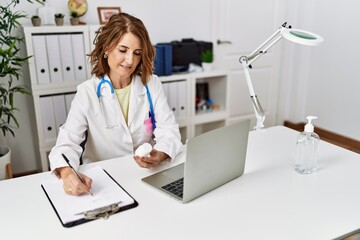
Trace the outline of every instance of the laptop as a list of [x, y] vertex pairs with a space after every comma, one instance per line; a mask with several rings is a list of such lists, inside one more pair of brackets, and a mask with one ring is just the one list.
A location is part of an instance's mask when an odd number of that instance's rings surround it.
[[181, 201], [181, 202], [186, 203], [226, 183], [242, 175], [244, 171], [248, 138], [250, 121], [245, 120], [240, 122], [213, 130], [192, 138], [187, 141], [185, 152], [185, 162], [181, 164], [143, 178], [142, 181]]

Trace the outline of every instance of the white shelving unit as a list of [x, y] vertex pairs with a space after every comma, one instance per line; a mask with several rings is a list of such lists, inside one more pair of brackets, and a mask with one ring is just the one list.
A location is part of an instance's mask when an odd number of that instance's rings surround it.
[[[86, 53], [90, 53], [90, 45], [89, 30], [87, 26], [43, 26], [41, 27], [24, 27], [24, 32], [28, 56], [34, 56], [28, 60], [29, 67], [31, 90], [34, 104], [37, 132], [38, 142], [38, 146], [40, 154], [42, 171], [47, 171], [49, 167], [48, 160], [48, 153], [55, 144], [58, 130], [56, 127], [63, 123], [56, 121], [55, 117], [65, 111], [65, 115], [76, 90], [76, 86], [83, 81], [90, 77], [90, 67], [86, 59]], [[59, 97], [63, 99], [61, 105], [57, 105], [58, 101], [53, 100]]]
[[[179, 117], [175, 114], [180, 127], [180, 131], [182, 136], [182, 142], [185, 143], [187, 139], [222, 126], [225, 126], [228, 118], [228, 101], [226, 92], [227, 90], [227, 73], [224, 71], [212, 71], [210, 72], [180, 74], [176, 74], [169, 76], [160, 77], [165, 89], [166, 84], [174, 82], [185, 81], [186, 85], [186, 92], [185, 107], [187, 110], [185, 115]], [[207, 83], [209, 87], [209, 98], [220, 108], [218, 109], [197, 111], [195, 102], [196, 94], [196, 83]], [[168, 99], [170, 107], [173, 108], [171, 98], [168, 94]], [[177, 108], [181, 107], [178, 103]]]
[[[90, 78], [90, 68], [86, 56], [93, 48], [92, 43], [95, 36], [98, 26], [45, 26], [41, 27], [24, 27], [24, 31], [28, 56], [34, 56], [28, 60], [30, 76], [31, 88], [34, 105], [38, 140], [38, 146], [40, 154], [42, 171], [46, 171], [49, 169], [48, 154], [53, 146], [55, 145], [59, 123], [57, 117], [67, 111], [72, 97], [76, 91], [76, 86], [83, 81]], [[208, 72], [175, 74], [170, 76], [160, 77], [165, 89], [171, 85], [176, 94], [167, 92], [170, 107], [174, 107], [175, 115], [180, 127], [183, 144], [189, 138], [219, 127], [226, 125], [229, 117], [229, 100], [227, 96], [228, 86], [226, 71], [212, 71]], [[209, 91], [209, 97], [218, 107], [217, 109], [197, 111], [195, 103], [196, 91], [197, 83], [207, 83]], [[72, 42], [73, 46], [68, 46], [72, 51], [72, 55], [65, 56], [63, 51], [56, 50], [56, 44], [52, 44], [39, 48], [38, 39], [45, 38], [45, 42], [58, 38], [56, 43], [59, 45], [64, 44], [62, 37], [66, 39], [73, 37], [78, 39]], [[85, 71], [81, 79], [74, 73], [74, 78], [68, 79], [63, 76], [69, 76], [68, 68], [79, 71]], [[80, 58], [84, 61], [82, 66], [76, 65]], [[47, 78], [43, 78], [42, 73], [49, 71]], [[63, 100], [64, 104], [59, 104], [59, 98]], [[175, 95], [177, 96], [175, 100], [169, 99]], [[83, 50], [82, 54], [79, 53], [79, 49]], [[71, 63], [71, 66], [63, 66]]]

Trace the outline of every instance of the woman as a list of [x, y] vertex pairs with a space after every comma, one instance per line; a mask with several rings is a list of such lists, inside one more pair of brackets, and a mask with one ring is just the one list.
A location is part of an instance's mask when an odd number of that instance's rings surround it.
[[[64, 159], [63, 154], [68, 158], [70, 163], [76, 170], [79, 166], [81, 155], [85, 162], [102, 160], [129, 155], [133, 155], [138, 146], [151, 141], [154, 135], [155, 143], [149, 157], [134, 156], [134, 160], [140, 167], [149, 168], [156, 166], [168, 158], [172, 159], [180, 152], [182, 147], [178, 125], [173, 114], [168, 105], [160, 80], [152, 72], [155, 53], [147, 31], [141, 20], [125, 13], [121, 13], [112, 16], [108, 23], [100, 28], [100, 32], [95, 40], [95, 48], [89, 56], [92, 67], [92, 78], [79, 85], [65, 124], [60, 129], [56, 144], [49, 154], [51, 169], [62, 179], [65, 192], [72, 195], [79, 195], [89, 191], [91, 187], [91, 179], [84, 175], [80, 175], [86, 181], [84, 185], [70, 168]], [[86, 147], [84, 151], [80, 145], [86, 138]]]

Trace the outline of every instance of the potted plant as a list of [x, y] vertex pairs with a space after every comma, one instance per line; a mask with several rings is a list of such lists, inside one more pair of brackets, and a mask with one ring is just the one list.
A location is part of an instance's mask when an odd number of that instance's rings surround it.
[[[22, 65], [27, 61], [29, 57], [24, 57], [20, 56], [20, 44], [24, 41], [24, 37], [18, 35], [15, 30], [21, 27], [20, 20], [27, 17], [23, 12], [14, 11], [15, 6], [21, 1], [17, 0], [11, 0], [0, 6], [0, 17], [1, 21], [0, 28], [0, 54], [1, 58], [0, 65], [0, 128], [4, 138], [8, 132], [14, 137], [14, 129], [20, 127], [14, 112], [18, 111], [14, 103], [15, 94], [27, 94], [28, 92], [25, 86], [15, 84], [15, 80], [19, 80], [22, 70]], [[10, 155], [11, 151], [9, 147], [5, 146], [0, 146], [0, 179], [5, 178], [6, 174], [5, 170], [10, 165], [11, 167]], [[34, 0], [38, 2], [42, 4], [41, 0]], [[27, 0], [28, 2], [33, 3], [33, 0]]]
[[64, 16], [66, 16], [62, 13], [57, 13], [53, 16], [55, 17], [55, 22], [57, 26], [62, 26], [64, 23]]
[[33, 15], [31, 18], [31, 19], [33, 26], [41, 26], [41, 18], [37, 15]]
[[206, 51], [202, 52], [200, 57], [202, 62], [202, 66], [204, 71], [208, 71], [212, 70], [212, 65], [214, 58], [212, 50], [204, 50]]
[[70, 16], [71, 16], [70, 21], [71, 25], [78, 25], [80, 21], [79, 18], [79, 17], [76, 11], [71, 11]]

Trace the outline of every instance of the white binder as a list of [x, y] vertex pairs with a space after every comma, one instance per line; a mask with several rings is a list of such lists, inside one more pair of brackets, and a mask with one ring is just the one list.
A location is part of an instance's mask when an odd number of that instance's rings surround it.
[[177, 102], [178, 116], [179, 118], [183, 118], [187, 117], [187, 85], [185, 80], [181, 81], [176, 82], [178, 91], [177, 94]]
[[55, 120], [56, 132], [58, 136], [60, 126], [64, 124], [66, 120], [67, 113], [65, 99], [64, 95], [56, 95], [52, 97], [54, 110]]
[[44, 136], [44, 140], [47, 142], [56, 140], [56, 128], [54, 116], [54, 110], [53, 105], [52, 96], [48, 96], [44, 97], [40, 97], [40, 104], [42, 120], [43, 132]]
[[178, 103], [178, 99], [177, 94], [178, 96], [177, 87], [177, 82], [170, 82], [168, 83], [168, 87], [169, 95], [168, 100], [170, 107], [173, 112], [175, 116], [175, 118], [178, 118], [179, 116]]
[[169, 82], [163, 82], [162, 85], [163, 90], [165, 95], [167, 99], [167, 102], [171, 110], [170, 100], [169, 91]]
[[73, 98], [74, 100], [75, 93], [70, 93], [72, 94], [65, 94], [65, 101], [66, 111], [66, 115], [68, 115], [71, 105]]
[[52, 34], [50, 35], [45, 35], [46, 43], [46, 47], [48, 58], [49, 67], [50, 75], [50, 79], [51, 83], [56, 83], [63, 82], [62, 68], [61, 63], [61, 59], [60, 52], [58, 35]]
[[36, 69], [37, 79], [38, 84], [46, 84], [50, 83], [50, 77], [48, 64], [47, 55], [45, 36], [43, 35], [33, 35], [32, 38], [34, 54], [35, 65]]
[[83, 34], [81, 33], [74, 33], [72, 34], [71, 35], [72, 45], [73, 55], [75, 70], [76, 81], [83, 81], [87, 79], [86, 62], [86, 56], [84, 46]]
[[167, 98], [168, 104], [169, 102], [169, 93], [168, 86], [168, 82], [162, 82], [162, 86], [164, 93]]
[[64, 82], [71, 81], [75, 81], [75, 72], [73, 56], [72, 44], [71, 39], [71, 35], [69, 34], [60, 34], [59, 37], [59, 42], [61, 59], [62, 71], [64, 79]]

